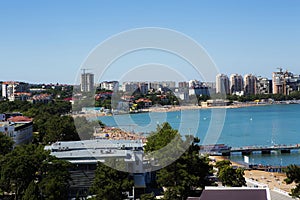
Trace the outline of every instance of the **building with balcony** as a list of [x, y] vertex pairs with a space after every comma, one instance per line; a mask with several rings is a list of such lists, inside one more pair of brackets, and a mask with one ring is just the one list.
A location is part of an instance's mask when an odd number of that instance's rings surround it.
[[33, 126], [32, 119], [24, 116], [13, 116], [9, 117], [10, 118], [4, 117], [7, 119], [0, 122], [0, 132], [1, 132], [10, 137], [11, 137], [14, 142], [14, 146], [23, 144], [27, 144], [31, 142], [32, 141], [33, 133]]
[[118, 91], [119, 87], [119, 82], [117, 81], [104, 81], [100, 83], [100, 88], [102, 89], [114, 91]]
[[300, 87], [300, 79], [299, 75], [295, 75], [291, 72], [287, 71], [283, 71], [282, 68], [277, 68], [280, 70], [272, 73], [272, 86], [273, 94], [279, 94], [288, 95], [292, 92], [295, 91], [299, 91]]
[[224, 74], [218, 74], [216, 77], [216, 93], [219, 94], [228, 94], [230, 93], [230, 89], [229, 80], [228, 76]]
[[27, 100], [27, 97], [30, 96], [29, 91], [29, 85], [28, 83], [11, 81], [7, 81], [2, 83], [2, 96], [6, 99], [10, 101], [19, 100]]
[[243, 77], [241, 75], [237, 74], [232, 74], [230, 77], [230, 94], [241, 94], [242, 91], [244, 91], [244, 86]]
[[257, 77], [256, 86], [256, 94], [272, 94], [272, 80], [269, 80], [269, 79], [265, 77], [259, 77], [261, 76]]
[[251, 74], [246, 74], [244, 77], [244, 91], [245, 95], [252, 95], [256, 94], [256, 84], [257, 80], [256, 76], [255, 76]]

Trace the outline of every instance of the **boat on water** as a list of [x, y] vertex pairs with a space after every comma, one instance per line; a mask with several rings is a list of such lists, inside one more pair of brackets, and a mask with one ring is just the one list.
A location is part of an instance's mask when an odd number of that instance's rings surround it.
[[233, 147], [228, 146], [224, 144], [214, 144], [212, 145], [200, 145], [200, 152], [211, 152], [220, 153], [221, 151], [228, 150], [229, 150]]

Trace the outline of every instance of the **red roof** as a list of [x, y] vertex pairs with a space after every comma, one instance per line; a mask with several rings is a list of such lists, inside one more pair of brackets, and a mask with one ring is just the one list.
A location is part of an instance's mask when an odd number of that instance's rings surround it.
[[8, 118], [8, 121], [15, 122], [31, 122], [32, 120], [33, 119], [25, 116], [16, 116]]

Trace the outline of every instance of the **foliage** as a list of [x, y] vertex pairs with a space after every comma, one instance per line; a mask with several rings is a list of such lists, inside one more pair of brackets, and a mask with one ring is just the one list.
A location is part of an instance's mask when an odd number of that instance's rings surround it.
[[105, 126], [106, 125], [99, 120], [89, 121], [84, 117], [75, 117], [74, 120], [78, 134], [82, 140], [87, 140], [92, 138], [94, 132], [94, 128], [101, 128]]
[[37, 200], [41, 199], [41, 195], [38, 187], [38, 184], [37, 184], [33, 181], [32, 180], [25, 191], [24, 195], [22, 199], [23, 200]]
[[109, 167], [104, 164], [99, 162], [97, 168], [95, 172], [95, 178], [93, 183], [90, 189], [92, 193], [96, 195], [95, 199], [104, 200], [110, 200], [112, 199], [117, 200], [121, 200], [127, 197], [124, 193], [124, 192], [129, 191], [131, 190], [133, 186], [133, 182], [130, 178], [128, 173], [119, 171], [110, 167]]
[[186, 199], [191, 193], [195, 188], [204, 188], [205, 185], [212, 185], [213, 183], [208, 180], [207, 177], [210, 173], [212, 171], [212, 167], [209, 163], [209, 159], [207, 157], [203, 157], [199, 156], [199, 147], [194, 141], [188, 149], [180, 158], [170, 165], [160, 170], [157, 174], [157, 182], [162, 186], [167, 188], [167, 190], [164, 195], [165, 195], [165, 199]]
[[222, 160], [224, 161], [218, 161], [216, 164], [217, 169], [218, 167], [218, 175], [217, 173], [218, 178], [221, 182], [223, 186], [237, 187], [246, 186], [246, 182], [244, 176], [244, 170], [241, 168], [234, 169], [231, 165], [231, 162], [227, 160]]
[[9, 136], [7, 136], [0, 132], [0, 155], [4, 155], [8, 153], [12, 150], [14, 142], [13, 141]]
[[[43, 197], [50, 199], [59, 199], [62, 197], [66, 197], [68, 189], [68, 182], [70, 178], [68, 170], [70, 164], [64, 161], [58, 159], [50, 155], [49, 152], [44, 150], [42, 146], [37, 146], [32, 144], [30, 145], [18, 146], [11, 152], [2, 157], [0, 161], [0, 189], [6, 192], [15, 194], [15, 199], [21, 199], [24, 195], [24, 199], [34, 199], [33, 194], [38, 195], [43, 194]], [[53, 191], [59, 191], [59, 194]]]
[[145, 193], [147, 194], [142, 194], [140, 197], [141, 200], [155, 200], [156, 199], [154, 194], [152, 193]]
[[[193, 190], [200, 187], [202, 188], [206, 185], [210, 185], [212, 184], [207, 178], [212, 168], [207, 157], [199, 157], [199, 147], [197, 143], [199, 143], [199, 139], [190, 137], [186, 137], [186, 141], [183, 141], [178, 131], [173, 129], [168, 123], [163, 123], [162, 125], [157, 127], [157, 131], [152, 133], [147, 139], [147, 143], [145, 147], [145, 151], [148, 152], [156, 151], [164, 147], [170, 143], [174, 140], [177, 140], [172, 147], [176, 151], [179, 149], [181, 152], [180, 146], [184, 147], [185, 144], [187, 148], [188, 147], [178, 159], [169, 165], [164, 168], [160, 169], [157, 173], [157, 183], [161, 186], [166, 188], [164, 195], [164, 199], [186, 199]], [[190, 141], [194, 141], [191, 145]]]
[[156, 132], [152, 132], [148, 138], [147, 136], [147, 142], [145, 146], [144, 147], [144, 151], [146, 152], [150, 152], [161, 149], [162, 148], [165, 146], [172, 140], [177, 136], [179, 135], [178, 131], [173, 129], [169, 123], [166, 122], [161, 125], [158, 125], [157, 128]]
[[286, 170], [286, 174], [287, 178], [285, 180], [286, 183], [289, 184], [293, 183], [294, 182], [296, 183], [296, 187], [291, 190], [291, 194], [293, 197], [297, 197], [300, 198], [300, 167], [299, 167], [295, 165], [289, 165]]
[[80, 140], [80, 139], [75, 127], [73, 118], [70, 116], [60, 116], [62, 117], [57, 116], [53, 116], [53, 117], [48, 119], [44, 125], [46, 135], [43, 138], [43, 143], [47, 144], [48, 143], [52, 143], [58, 141], [75, 141]]

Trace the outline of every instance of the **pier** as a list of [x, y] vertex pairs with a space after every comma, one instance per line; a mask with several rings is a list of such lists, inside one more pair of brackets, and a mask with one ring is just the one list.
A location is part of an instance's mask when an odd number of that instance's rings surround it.
[[261, 152], [261, 154], [271, 154], [272, 151], [276, 151], [282, 153], [290, 153], [292, 149], [293, 150], [299, 150], [300, 148], [300, 144], [297, 144], [293, 145], [283, 145], [263, 146], [255, 146], [235, 147], [231, 147], [224, 145], [205, 145], [200, 148], [200, 151], [203, 152], [213, 155], [217, 155], [230, 156], [232, 152], [233, 153], [240, 153], [243, 155], [249, 155], [254, 152]]

